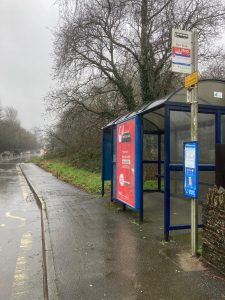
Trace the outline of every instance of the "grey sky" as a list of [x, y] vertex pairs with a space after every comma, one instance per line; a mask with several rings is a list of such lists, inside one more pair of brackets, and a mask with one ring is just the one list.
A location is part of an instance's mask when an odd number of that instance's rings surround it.
[[0, 103], [3, 107], [8, 106], [12, 106], [18, 110], [19, 116], [23, 127], [28, 128], [43, 125], [43, 117], [44, 109], [43, 98], [53, 83], [51, 79], [52, 55], [53, 50], [52, 48], [53, 36], [50, 29], [53, 29], [57, 22], [58, 14], [58, 8], [53, 5], [54, 0], [0, 0]]

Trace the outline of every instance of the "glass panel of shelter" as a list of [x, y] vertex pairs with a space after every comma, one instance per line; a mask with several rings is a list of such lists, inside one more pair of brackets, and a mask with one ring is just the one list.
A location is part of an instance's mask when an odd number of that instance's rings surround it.
[[163, 159], [164, 155], [163, 150], [164, 152], [164, 133], [163, 129], [164, 119], [164, 109], [159, 109], [154, 112], [146, 114], [143, 119], [143, 180], [144, 184], [143, 189], [144, 192], [154, 192], [159, 191], [157, 192], [163, 191], [163, 185], [164, 163]]
[[[206, 166], [209, 165], [215, 164], [215, 114], [198, 113], [198, 129], [199, 151], [199, 164], [202, 164], [204, 168], [203, 169], [204, 176], [199, 174], [199, 199], [205, 198], [208, 188], [213, 185], [214, 181], [214, 177], [210, 174], [214, 172], [207, 173], [212, 170]], [[176, 169], [179, 171], [182, 169], [183, 161], [183, 142], [190, 140], [190, 123], [191, 125], [190, 116], [191, 118], [190, 112], [180, 111], [171, 111], [170, 126], [170, 164], [181, 168]], [[170, 186], [171, 188], [171, 194], [181, 197], [183, 193], [183, 187], [182, 189], [183, 181], [183, 177], [181, 173], [178, 177], [175, 172], [171, 172], [170, 176], [171, 182]]]

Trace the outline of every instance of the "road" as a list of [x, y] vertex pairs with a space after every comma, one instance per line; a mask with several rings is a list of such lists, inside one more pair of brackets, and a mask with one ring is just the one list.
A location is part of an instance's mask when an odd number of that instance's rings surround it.
[[0, 299], [4, 300], [11, 299], [43, 299], [43, 289], [42, 258], [41, 230], [40, 221], [40, 212], [21, 172], [17, 164], [9, 161], [0, 162], [0, 237], [0, 268], [1, 272], [0, 281]]

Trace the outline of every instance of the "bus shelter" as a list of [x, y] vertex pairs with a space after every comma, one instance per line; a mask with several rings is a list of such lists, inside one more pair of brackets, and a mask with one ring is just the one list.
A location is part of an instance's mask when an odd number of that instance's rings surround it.
[[[181, 88], [167, 97], [145, 105], [135, 112], [129, 113], [111, 122], [103, 128], [102, 149], [102, 194], [104, 194], [104, 181], [111, 181], [111, 200], [115, 200], [138, 211], [140, 220], [143, 221], [143, 193], [149, 193], [158, 192], [164, 194], [164, 239], [169, 240], [169, 231], [176, 230], [189, 229], [191, 224], [171, 224], [171, 197], [176, 197], [182, 201], [183, 197], [183, 143], [190, 140], [190, 132], [191, 120], [190, 105], [186, 100], [186, 88]], [[199, 201], [204, 201], [208, 188], [215, 183], [215, 152], [216, 144], [225, 143], [225, 81], [217, 80], [201, 80], [198, 85], [198, 134], [199, 148], [198, 167]], [[148, 178], [154, 179], [149, 182]]]

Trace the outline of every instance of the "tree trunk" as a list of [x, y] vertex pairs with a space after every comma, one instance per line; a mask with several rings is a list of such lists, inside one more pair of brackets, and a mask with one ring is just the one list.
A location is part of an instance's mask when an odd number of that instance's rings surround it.
[[150, 46], [148, 38], [148, 0], [142, 0], [141, 11], [141, 56], [140, 77], [140, 81], [142, 96], [142, 102], [145, 103], [149, 102], [154, 100], [153, 85], [154, 84], [153, 79], [154, 78], [153, 73], [153, 69], [151, 65], [149, 57], [150, 57]]

